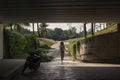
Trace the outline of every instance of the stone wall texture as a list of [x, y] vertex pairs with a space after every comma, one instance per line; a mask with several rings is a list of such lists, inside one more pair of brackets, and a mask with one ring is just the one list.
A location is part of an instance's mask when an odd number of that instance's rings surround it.
[[102, 35], [96, 36], [91, 38], [85, 39], [87, 40], [83, 40], [81, 41], [80, 50], [80, 58], [81, 60], [92, 61], [99, 61], [110, 60], [108, 61], [112, 60], [116, 60], [120, 58], [120, 32], [113, 32], [115, 33], [110, 33]]

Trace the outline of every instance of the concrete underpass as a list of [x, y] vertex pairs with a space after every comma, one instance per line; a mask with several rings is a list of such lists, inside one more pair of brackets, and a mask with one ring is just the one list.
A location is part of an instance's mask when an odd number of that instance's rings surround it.
[[[17, 80], [87, 80], [91, 79], [96, 80], [108, 80], [106, 79], [113, 80], [119, 80], [120, 78], [119, 73], [120, 75], [120, 65], [114, 63], [114, 59], [118, 64], [120, 60], [120, 58], [119, 60], [120, 54], [120, 36], [119, 38], [120, 30], [120, 24], [119, 26], [120, 20], [120, 1], [116, 0], [86, 0], [34, 0], [15, 0], [9, 1], [5, 0], [1, 0], [0, 3], [0, 60], [0, 80], [10, 80], [8, 79]], [[81, 58], [82, 60], [86, 59], [88, 61], [97, 62], [95, 63], [84, 63], [80, 61], [73, 61], [69, 55], [67, 54], [70, 54], [66, 52], [65, 61], [61, 64], [59, 55], [59, 51], [60, 50], [56, 49], [58, 47], [57, 44], [55, 48], [55, 49], [50, 52], [50, 56], [51, 55], [55, 56], [55, 58], [52, 62], [42, 63], [38, 71], [34, 72], [26, 71], [25, 75], [20, 75], [19, 72], [24, 63], [24, 60], [10, 59], [6, 59], [3, 57], [7, 55], [5, 53], [8, 51], [4, 51], [4, 46], [3, 31], [4, 27], [3, 24], [8, 22], [21, 22], [35, 23], [39, 22], [50, 23], [77, 23], [82, 22], [87, 23], [106, 22], [114, 22], [118, 23], [118, 32], [117, 32], [113, 34], [107, 34], [103, 36], [93, 37], [95, 38], [83, 40], [81, 44], [83, 49], [82, 53], [87, 53], [83, 50], [85, 50], [88, 52], [93, 53], [99, 57], [100, 58], [97, 58], [93, 56], [84, 56]], [[112, 60], [113, 58], [113, 63], [96, 63], [101, 61], [98, 60]], [[102, 43], [101, 44], [95, 45], [93, 45], [98, 43]], [[107, 46], [105, 45], [109, 45], [109, 47]], [[98, 54], [97, 52], [99, 52], [99, 56]], [[114, 41], [114, 43], [111, 42]]]

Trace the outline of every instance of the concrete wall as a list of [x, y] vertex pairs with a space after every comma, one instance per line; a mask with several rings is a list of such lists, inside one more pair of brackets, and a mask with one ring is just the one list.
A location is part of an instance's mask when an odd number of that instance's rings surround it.
[[4, 25], [0, 24], [0, 59], [4, 58], [3, 57], [3, 26]]
[[111, 33], [107, 34], [94, 37], [90, 38], [86, 40], [81, 41], [80, 52], [80, 56], [81, 54], [80, 59], [83, 60], [91, 61], [108, 60], [114, 60], [120, 58], [120, 32], [114, 32], [116, 33]]

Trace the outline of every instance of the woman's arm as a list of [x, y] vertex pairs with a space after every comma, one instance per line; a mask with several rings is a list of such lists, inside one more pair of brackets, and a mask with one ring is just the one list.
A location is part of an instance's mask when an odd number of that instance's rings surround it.
[[68, 51], [64, 45], [64, 49], [67, 53]]

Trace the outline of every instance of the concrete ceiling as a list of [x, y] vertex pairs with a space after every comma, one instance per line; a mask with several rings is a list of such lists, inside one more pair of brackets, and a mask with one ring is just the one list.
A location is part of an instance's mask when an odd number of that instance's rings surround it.
[[120, 1], [118, 0], [0, 0], [0, 22], [10, 22], [14, 21], [19, 22], [120, 22]]

